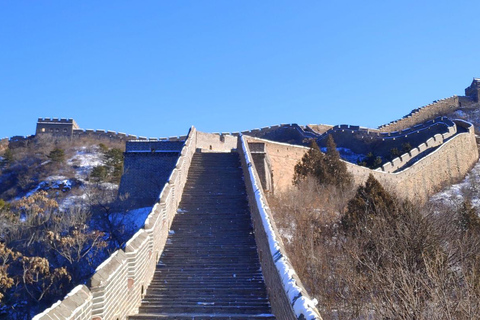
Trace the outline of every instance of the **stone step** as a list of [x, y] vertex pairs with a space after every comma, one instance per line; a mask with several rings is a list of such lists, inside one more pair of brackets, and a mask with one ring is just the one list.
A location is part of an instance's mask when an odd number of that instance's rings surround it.
[[167, 319], [172, 320], [209, 320], [213, 319], [220, 320], [218, 319], [227, 320], [240, 320], [257, 319], [272, 320], [276, 318], [271, 314], [262, 313], [260, 314], [233, 314], [226, 313], [221, 314], [219, 313], [215, 314], [207, 313], [162, 313], [148, 314], [146, 313], [141, 315], [129, 316], [129, 320], [163, 320]]
[[163, 304], [158, 304], [155, 306], [142, 304], [139, 309], [140, 313], [144, 312], [149, 313], [157, 311], [176, 313], [182, 312], [185, 313], [221, 313], [244, 314], [259, 314], [263, 313], [268, 310], [268, 306], [263, 305], [261, 306], [220, 306], [204, 304], [194, 305], [188, 305], [180, 304], [176, 306], [171, 306]]

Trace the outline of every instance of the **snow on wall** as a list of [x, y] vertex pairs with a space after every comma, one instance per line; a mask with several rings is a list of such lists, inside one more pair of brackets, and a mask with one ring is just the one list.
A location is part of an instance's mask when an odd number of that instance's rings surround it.
[[[241, 134], [238, 149], [241, 154], [242, 165], [244, 169], [245, 180], [250, 204], [252, 216], [254, 223], [256, 239], [263, 271], [272, 305], [273, 310], [278, 317], [290, 319], [293, 315], [296, 319], [322, 319], [315, 306], [317, 302], [310, 299], [295, 271], [286, 256], [282, 241], [277, 231], [266, 199], [261, 186], [260, 180], [256, 172], [255, 165], [251, 156], [247, 142]], [[285, 303], [285, 297], [290, 308], [286, 308]]]

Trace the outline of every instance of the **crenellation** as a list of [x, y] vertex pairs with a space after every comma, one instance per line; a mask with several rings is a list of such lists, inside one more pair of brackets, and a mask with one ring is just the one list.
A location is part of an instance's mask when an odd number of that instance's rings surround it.
[[418, 146], [419, 153], [425, 152], [424, 151], [428, 148], [426, 143], [423, 143]]
[[418, 154], [419, 156], [420, 151], [418, 147], [414, 147], [416, 148], [412, 148], [409, 152], [410, 157], [413, 158], [417, 156]]

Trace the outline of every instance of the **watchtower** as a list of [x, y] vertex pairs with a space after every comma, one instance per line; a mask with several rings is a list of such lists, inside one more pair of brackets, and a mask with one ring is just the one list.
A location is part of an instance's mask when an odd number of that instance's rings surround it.
[[474, 101], [478, 102], [480, 100], [478, 100], [480, 88], [480, 78], [474, 78], [471, 85], [465, 89], [465, 95], [470, 97], [474, 99]]
[[36, 129], [36, 135], [47, 134], [57, 136], [72, 137], [73, 131], [75, 129], [80, 129], [76, 122], [72, 119], [46, 118], [38, 118]]

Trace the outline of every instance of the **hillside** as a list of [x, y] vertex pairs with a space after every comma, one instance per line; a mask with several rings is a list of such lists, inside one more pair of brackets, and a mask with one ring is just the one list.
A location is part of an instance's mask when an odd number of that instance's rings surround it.
[[0, 319], [29, 319], [63, 296], [79, 283], [85, 283], [95, 271], [96, 267], [114, 251], [122, 246], [142, 226], [151, 208], [141, 208], [127, 213], [115, 209], [119, 179], [122, 172], [124, 143], [118, 141], [83, 139], [73, 141], [39, 137], [26, 144], [5, 149], [2, 154], [0, 173], [0, 210], [2, 266], [0, 272], [2, 279], [0, 286]]

